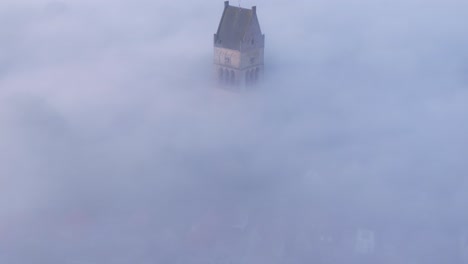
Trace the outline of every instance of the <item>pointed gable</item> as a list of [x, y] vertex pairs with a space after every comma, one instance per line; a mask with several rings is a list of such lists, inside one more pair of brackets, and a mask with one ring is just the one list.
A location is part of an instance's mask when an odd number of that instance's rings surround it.
[[229, 2], [227, 0], [225, 3], [225, 7], [218, 29], [216, 36], [215, 43], [218, 46], [225, 48], [236, 50], [240, 50], [242, 41], [243, 41], [245, 36], [249, 29], [254, 23], [259, 29], [258, 20], [255, 11], [255, 7], [252, 9], [248, 9], [239, 7], [229, 6]]

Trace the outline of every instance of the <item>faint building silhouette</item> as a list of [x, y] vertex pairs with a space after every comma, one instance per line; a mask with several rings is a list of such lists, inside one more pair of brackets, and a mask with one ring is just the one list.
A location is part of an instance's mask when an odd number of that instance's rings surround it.
[[241, 89], [255, 84], [262, 78], [264, 69], [264, 51], [265, 37], [262, 33], [258, 19], [255, 6], [250, 9], [232, 6], [229, 5], [229, 1], [225, 1], [225, 8], [216, 34], [214, 34], [214, 67], [219, 84], [226, 88]]
[[373, 231], [371, 230], [363, 229], [359, 229], [357, 232], [356, 237], [355, 251], [359, 254], [370, 254], [374, 252], [375, 246], [375, 235]]

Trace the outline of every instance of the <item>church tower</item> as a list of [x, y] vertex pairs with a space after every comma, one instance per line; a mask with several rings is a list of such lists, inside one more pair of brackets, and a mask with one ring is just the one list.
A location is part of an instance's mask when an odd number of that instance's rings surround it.
[[250, 87], [258, 83], [262, 78], [264, 70], [264, 53], [265, 35], [262, 34], [259, 23], [255, 6], [250, 9], [232, 6], [229, 5], [229, 1], [225, 1], [224, 11], [221, 18], [217, 32], [214, 36], [214, 66], [216, 74], [216, 78], [220, 85], [228, 89], [242, 89]]

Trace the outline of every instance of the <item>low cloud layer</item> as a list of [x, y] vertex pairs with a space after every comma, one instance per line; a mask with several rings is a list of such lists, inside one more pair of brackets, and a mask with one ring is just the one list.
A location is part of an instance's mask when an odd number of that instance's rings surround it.
[[[242, 257], [245, 263], [304, 261], [342, 263], [378, 260], [382, 263], [461, 263], [460, 241], [466, 228], [466, 151], [468, 125], [466, 121], [468, 40], [465, 31], [467, 3], [459, 1], [324, 1], [242, 1], [243, 6], [257, 5], [260, 23], [266, 36], [266, 77], [262, 86], [252, 92], [232, 93], [215, 88], [212, 78], [212, 38], [222, 13], [223, 1], [49, 1], [5, 0], [0, 6], [0, 262], [9, 263], [173, 263]], [[375, 253], [361, 258], [353, 252], [356, 235], [362, 229], [375, 232]], [[242, 239], [222, 231], [224, 226], [240, 226], [246, 230]], [[253, 244], [248, 251], [240, 251], [235, 239]], [[434, 250], [441, 253], [429, 258]]]

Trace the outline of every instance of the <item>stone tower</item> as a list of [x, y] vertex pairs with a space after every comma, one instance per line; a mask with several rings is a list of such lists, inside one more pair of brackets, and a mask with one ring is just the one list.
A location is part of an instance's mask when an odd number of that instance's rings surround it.
[[225, 6], [217, 32], [214, 36], [214, 65], [217, 80], [222, 87], [233, 89], [242, 89], [250, 87], [256, 84], [262, 78], [264, 70], [264, 49], [265, 37], [262, 33], [258, 19], [255, 6], [250, 9], [232, 6], [229, 5], [229, 1], [225, 1]]

